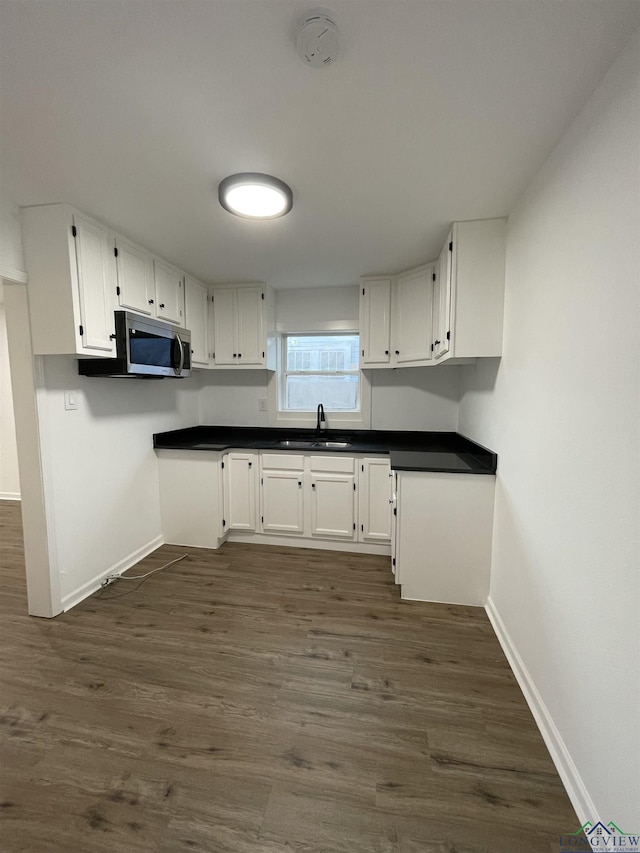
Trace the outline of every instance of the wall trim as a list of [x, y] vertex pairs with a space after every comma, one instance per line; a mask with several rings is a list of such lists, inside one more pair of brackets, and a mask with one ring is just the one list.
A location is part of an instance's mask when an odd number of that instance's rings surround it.
[[12, 282], [22, 284], [28, 284], [28, 277], [26, 272], [13, 268], [4, 266], [0, 266], [0, 279], [4, 279], [8, 282]]
[[577, 815], [581, 825], [589, 820], [595, 823], [600, 819], [594, 804], [558, 728], [557, 727], [511, 637], [490, 595], [485, 610], [507, 659], [525, 698]]
[[0, 500], [17, 501], [21, 501], [21, 496], [19, 492], [0, 492]]
[[70, 593], [62, 597], [62, 606], [64, 612], [68, 611], [100, 588], [102, 580], [109, 575], [121, 575], [159, 547], [164, 544], [163, 536], [159, 535], [122, 559]]
[[367, 543], [347, 540], [321, 539], [285, 535], [253, 533], [231, 530], [226, 533], [221, 542], [237, 543], [313, 549], [386, 556], [391, 556], [391, 549], [390, 545]]

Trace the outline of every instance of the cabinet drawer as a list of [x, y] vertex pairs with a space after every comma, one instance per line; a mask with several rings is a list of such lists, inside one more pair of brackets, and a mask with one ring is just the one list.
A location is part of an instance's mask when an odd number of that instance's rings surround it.
[[343, 473], [353, 474], [355, 470], [355, 459], [347, 455], [335, 456], [323, 455], [310, 456], [310, 469], [312, 473], [318, 472]]
[[273, 469], [282, 470], [293, 470], [302, 472], [304, 469], [304, 462], [305, 458], [303, 455], [284, 453], [279, 453], [261, 452], [261, 466], [263, 470], [269, 470]]

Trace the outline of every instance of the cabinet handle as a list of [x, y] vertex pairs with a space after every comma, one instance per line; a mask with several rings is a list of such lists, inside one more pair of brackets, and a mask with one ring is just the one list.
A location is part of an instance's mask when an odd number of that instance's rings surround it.
[[164, 303], [160, 303], [159, 306], [160, 308], [164, 308], [165, 306], [165, 304]]
[[395, 354], [398, 355], [400, 354], [400, 351], [399, 350], [395, 350]]
[[439, 346], [441, 342], [442, 341], [436, 340], [434, 343], [435, 346]]
[[111, 340], [115, 340], [117, 336], [116, 335], [115, 333], [111, 334], [110, 335], [109, 337]]
[[154, 299], [149, 299], [148, 302], [150, 304], [154, 304]]

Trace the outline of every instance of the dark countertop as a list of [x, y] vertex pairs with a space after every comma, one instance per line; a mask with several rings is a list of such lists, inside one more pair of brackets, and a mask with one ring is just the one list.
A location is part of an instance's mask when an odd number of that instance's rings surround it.
[[[496, 474], [498, 455], [455, 432], [386, 431], [370, 430], [324, 430], [319, 436], [314, 429], [288, 429], [263, 427], [197, 426], [153, 435], [153, 448], [207, 451], [224, 451], [230, 449], [280, 450], [285, 452], [348, 453], [389, 455], [392, 469], [397, 470], [454, 473]], [[344, 446], [317, 447], [311, 444], [316, 441], [347, 442]], [[308, 442], [306, 446], [295, 445], [287, 447], [280, 445], [281, 441]]]

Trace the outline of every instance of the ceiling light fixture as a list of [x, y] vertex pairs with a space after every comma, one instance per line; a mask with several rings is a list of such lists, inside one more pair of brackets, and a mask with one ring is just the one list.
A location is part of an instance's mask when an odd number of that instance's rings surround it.
[[220, 204], [228, 211], [233, 214], [244, 218], [260, 220], [267, 219], [274, 219], [285, 215], [292, 209], [293, 195], [289, 186], [282, 181], [272, 176], [259, 173], [240, 173], [226, 177], [219, 183], [218, 191]]

